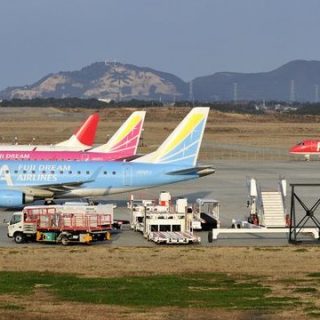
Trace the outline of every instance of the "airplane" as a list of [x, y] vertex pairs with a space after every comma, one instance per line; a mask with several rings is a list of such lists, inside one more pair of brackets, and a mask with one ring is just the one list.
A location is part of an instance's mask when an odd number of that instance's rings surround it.
[[59, 143], [52, 145], [18, 145], [16, 144], [12, 145], [4, 144], [0, 144], [0, 151], [55, 151], [79, 151], [86, 150], [92, 148], [94, 141], [97, 127], [99, 120], [99, 113], [95, 113], [90, 115], [87, 119], [75, 133], [68, 139]]
[[145, 116], [146, 111], [134, 111], [131, 115], [106, 144], [84, 151], [39, 151], [38, 149], [29, 151], [25, 150], [22, 151], [18, 150], [0, 150], [0, 160], [58, 160], [65, 160], [69, 161], [73, 160], [90, 161], [108, 161], [125, 159], [129, 160], [135, 157], [140, 137]]
[[208, 107], [198, 107], [191, 110], [179, 125], [156, 151], [130, 162], [124, 161], [120, 162], [74, 161], [25, 161], [21, 160], [13, 161], [0, 161], [0, 207], [20, 207], [29, 202], [40, 199], [50, 199], [103, 196], [164, 185], [199, 178], [216, 172], [212, 166], [203, 166], [197, 165], [198, 156], [209, 111]]
[[295, 154], [304, 155], [305, 159], [306, 160], [310, 160], [310, 156], [313, 155], [320, 155], [320, 140], [316, 140], [314, 139], [312, 140], [304, 140], [300, 142], [296, 145], [290, 148], [289, 152], [292, 154]]

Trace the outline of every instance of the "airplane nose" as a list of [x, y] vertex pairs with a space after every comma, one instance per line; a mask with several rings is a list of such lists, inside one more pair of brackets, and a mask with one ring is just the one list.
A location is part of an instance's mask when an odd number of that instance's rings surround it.
[[300, 147], [298, 146], [294, 146], [290, 148], [289, 152], [291, 153], [295, 153], [300, 151]]

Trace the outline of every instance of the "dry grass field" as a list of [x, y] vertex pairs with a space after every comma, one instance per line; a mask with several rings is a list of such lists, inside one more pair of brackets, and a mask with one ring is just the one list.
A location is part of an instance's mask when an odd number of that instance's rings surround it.
[[[0, 295], [0, 319], [53, 319], [58, 312], [61, 319], [78, 319], [85, 311], [87, 319], [105, 319], [109, 313], [111, 319], [248, 319], [307, 319], [319, 314], [319, 280], [309, 279], [308, 275], [312, 273], [318, 274], [320, 253], [317, 247], [230, 248], [208, 247], [168, 247], [146, 248], [109, 248], [105, 246], [94, 246], [90, 247], [78, 246], [66, 248], [55, 246], [37, 248], [33, 247], [0, 249], [0, 271], [25, 271], [56, 272], [77, 274], [83, 277], [115, 277], [144, 276], [164, 274], [173, 274], [224, 273], [235, 277], [248, 276], [258, 280], [263, 285], [271, 288], [273, 296], [283, 296], [299, 299], [299, 303], [272, 312], [228, 309], [185, 308], [170, 307], [166, 308], [139, 308], [119, 306], [83, 304], [58, 300], [55, 296], [46, 291], [46, 287], [36, 286], [31, 296], [23, 297], [16, 295]], [[313, 316], [308, 316], [307, 310], [312, 311]]]
[[[82, 277], [119, 277], [166, 274], [223, 273], [234, 277], [248, 276], [259, 280], [262, 284], [270, 289], [273, 296], [287, 296], [299, 299], [299, 303], [275, 311], [227, 309], [165, 307], [146, 308], [61, 301], [44, 287], [36, 286], [31, 295], [0, 295], [0, 320], [9, 319], [80, 319], [127, 319], [136, 320], [145, 319], [152, 320], [165, 319], [169, 320], [182, 319], [310, 319], [320, 318], [320, 292], [318, 280], [320, 252], [318, 247], [240, 247], [235, 248], [203, 247], [167, 247], [161, 246], [154, 248], [109, 248], [107, 244], [102, 246], [74, 246], [63, 248], [58, 246], [34, 247], [0, 248], [0, 271], [33, 271], [67, 273], [77, 274]], [[285, 151], [293, 144], [303, 138], [320, 137], [320, 117], [290, 117], [283, 115], [254, 116], [234, 114], [227, 114], [211, 111], [204, 139], [205, 144], [237, 145], [278, 148]], [[2, 108], [0, 112], [0, 139], [7, 143], [18, 137], [19, 143], [30, 143], [34, 137], [37, 144], [55, 143], [67, 139], [92, 110], [67, 110], [27, 108]], [[144, 136], [145, 151], [153, 151], [187, 113], [189, 108], [172, 108], [147, 109]], [[119, 126], [133, 110], [129, 109], [106, 109], [100, 111], [101, 120], [98, 129], [96, 143], [103, 143]], [[309, 278], [312, 273], [316, 274], [316, 278]]]
[[[293, 144], [304, 138], [320, 137], [320, 117], [276, 115], [246, 115], [220, 112], [211, 110], [206, 129], [204, 139], [205, 144], [231, 144], [261, 147], [272, 147], [287, 150]], [[19, 144], [29, 144], [35, 139], [35, 144], [47, 144], [59, 142], [69, 137], [94, 110], [76, 109], [61, 110], [54, 108], [1, 108], [0, 113], [0, 142], [12, 143], [17, 136]], [[147, 113], [145, 121], [143, 139], [147, 151], [155, 149], [169, 134], [184, 117], [189, 112], [190, 108], [162, 107], [164, 108], [147, 108]], [[111, 109], [100, 110], [100, 121], [97, 132], [96, 141], [97, 145], [103, 143], [108, 139], [130, 114], [134, 109], [129, 108]]]

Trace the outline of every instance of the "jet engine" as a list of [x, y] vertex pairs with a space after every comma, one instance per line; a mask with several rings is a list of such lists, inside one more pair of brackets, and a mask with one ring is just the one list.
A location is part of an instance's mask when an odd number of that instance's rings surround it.
[[8, 207], [6, 208], [13, 207], [18, 207], [23, 205], [27, 203], [33, 202], [34, 200], [33, 196], [31, 196], [27, 195], [20, 191], [14, 190], [0, 190], [0, 207]]

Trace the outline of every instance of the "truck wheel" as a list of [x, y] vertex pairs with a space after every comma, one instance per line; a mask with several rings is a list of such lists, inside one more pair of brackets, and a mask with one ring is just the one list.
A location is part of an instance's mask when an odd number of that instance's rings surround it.
[[21, 232], [17, 232], [14, 236], [14, 241], [18, 244], [20, 244], [24, 242], [25, 240], [25, 239], [22, 233]]
[[65, 236], [64, 235], [61, 239], [61, 242], [63, 246], [67, 246], [69, 243], [69, 241], [67, 237]]

